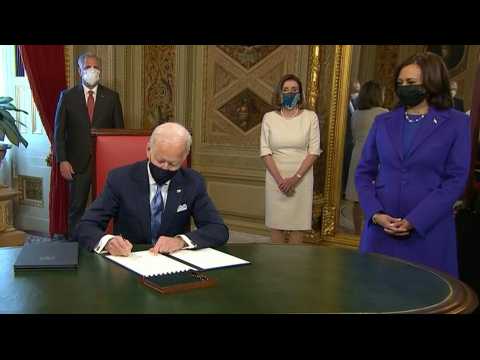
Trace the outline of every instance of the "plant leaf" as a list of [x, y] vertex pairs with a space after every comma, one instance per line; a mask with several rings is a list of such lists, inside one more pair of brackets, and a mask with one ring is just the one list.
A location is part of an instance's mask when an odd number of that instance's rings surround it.
[[0, 123], [0, 129], [2, 129], [9, 140], [11, 142], [17, 146], [19, 146], [19, 142], [22, 142], [26, 149], [27, 145], [28, 147], [28, 142], [24, 139], [18, 130], [18, 128], [13, 124], [8, 121], [3, 121], [1, 122]]
[[15, 130], [12, 129], [9, 122], [0, 122], [0, 128], [5, 134], [12, 144], [18, 146], [19, 142], [19, 138], [16, 133]]
[[26, 149], [28, 146], [28, 141], [22, 136], [20, 136], [20, 141], [24, 146]]
[[14, 98], [9, 97], [0, 97], [0, 104], [9, 103], [14, 100], [12, 99]]
[[0, 107], [0, 109], [9, 110], [20, 112], [22, 112], [28, 115], [28, 112], [25, 111], [17, 108], [14, 105], [10, 104], [1, 104]]
[[[15, 120], [11, 114], [7, 111], [5, 110], [1, 110], [0, 108], [0, 120], [9, 121], [16, 126], [16, 121], [25, 127], [27, 127], [25, 124], [19, 121]], [[2, 118], [3, 116], [3, 120]]]

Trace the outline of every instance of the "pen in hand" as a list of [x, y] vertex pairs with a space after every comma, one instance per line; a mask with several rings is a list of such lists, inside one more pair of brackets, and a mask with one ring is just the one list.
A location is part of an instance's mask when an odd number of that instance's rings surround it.
[[132, 251], [133, 246], [128, 240], [124, 238], [123, 234], [119, 233], [121, 234], [119, 234], [121, 238], [123, 243], [122, 246], [125, 250], [125, 256], [129, 256], [131, 253], [131, 249]]

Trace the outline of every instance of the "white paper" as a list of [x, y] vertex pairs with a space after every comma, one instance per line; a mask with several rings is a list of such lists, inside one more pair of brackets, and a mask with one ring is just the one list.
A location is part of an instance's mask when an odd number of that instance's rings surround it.
[[144, 276], [154, 276], [182, 272], [195, 269], [189, 266], [161, 254], [154, 255], [148, 250], [144, 251], [132, 252], [128, 257], [108, 255], [106, 257], [135, 272]]
[[206, 270], [230, 266], [234, 266], [238, 265], [249, 264], [249, 262], [244, 260], [222, 252], [211, 248], [203, 248], [205, 249], [191, 250], [180, 250], [169, 255], [171, 256], [180, 259], [200, 268]]

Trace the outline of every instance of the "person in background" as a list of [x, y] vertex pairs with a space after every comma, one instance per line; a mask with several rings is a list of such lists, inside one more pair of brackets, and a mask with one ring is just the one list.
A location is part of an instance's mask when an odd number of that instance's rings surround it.
[[260, 155], [266, 165], [265, 202], [265, 222], [267, 227], [271, 229], [272, 243], [287, 243], [286, 233], [289, 232], [288, 243], [299, 244], [303, 241], [303, 231], [311, 230], [313, 193], [313, 164], [320, 154], [320, 135], [318, 118], [315, 112], [303, 108], [304, 97], [302, 84], [299, 78], [292, 74], [287, 74], [281, 78], [276, 90], [275, 103], [279, 110], [265, 113], [262, 121], [260, 145]]
[[61, 92], [58, 102], [55, 117], [54, 144], [55, 158], [60, 167], [61, 176], [69, 182], [68, 240], [73, 239], [75, 229], [81, 217], [84, 213], [90, 191], [92, 172], [92, 161], [91, 128], [123, 128], [124, 124], [122, 108], [118, 93], [100, 84], [101, 68], [101, 59], [93, 53], [86, 53], [79, 56], [78, 61], [78, 70], [81, 80], [81, 84]]
[[361, 88], [358, 100], [358, 110], [353, 112], [352, 121], [353, 149], [348, 174], [349, 174], [345, 194], [345, 198], [353, 203], [353, 215], [354, 229], [356, 234], [360, 234], [362, 217], [361, 211], [358, 200], [358, 195], [356, 191], [354, 182], [355, 170], [360, 159], [361, 154], [366, 138], [375, 118], [380, 114], [389, 111], [382, 107], [385, 97], [384, 90], [377, 81], [367, 81]]
[[456, 96], [457, 94], [458, 89], [458, 85], [456, 81], [452, 80], [453, 81], [450, 81], [451, 94], [453, 102], [453, 108], [459, 111], [464, 112], [465, 112], [464, 107], [464, 103], [462, 99]]

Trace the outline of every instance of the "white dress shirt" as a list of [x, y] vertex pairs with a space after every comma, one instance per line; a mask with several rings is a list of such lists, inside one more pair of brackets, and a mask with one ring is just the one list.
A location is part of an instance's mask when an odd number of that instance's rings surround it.
[[[157, 185], [150, 172], [149, 166], [147, 162], [147, 171], [148, 173], [150, 190], [149, 195], [149, 200], [151, 204], [157, 190]], [[113, 238], [115, 235], [107, 234], [102, 237], [97, 245], [94, 250], [98, 253], [107, 253], [104, 249], [109, 240]], [[161, 193], [163, 200], [165, 208], [166, 206], [168, 193], [168, 189], [170, 184], [170, 179], [161, 188]], [[185, 235], [181, 234], [175, 236], [180, 236], [185, 242], [187, 245], [182, 249], [193, 249], [197, 246]]]
[[89, 91], [93, 91], [94, 104], [96, 102], [96, 98], [97, 94], [98, 85], [91, 89], [86, 86], [83, 84], [82, 84], [84, 92], [85, 98], [86, 103], [88, 104]]

